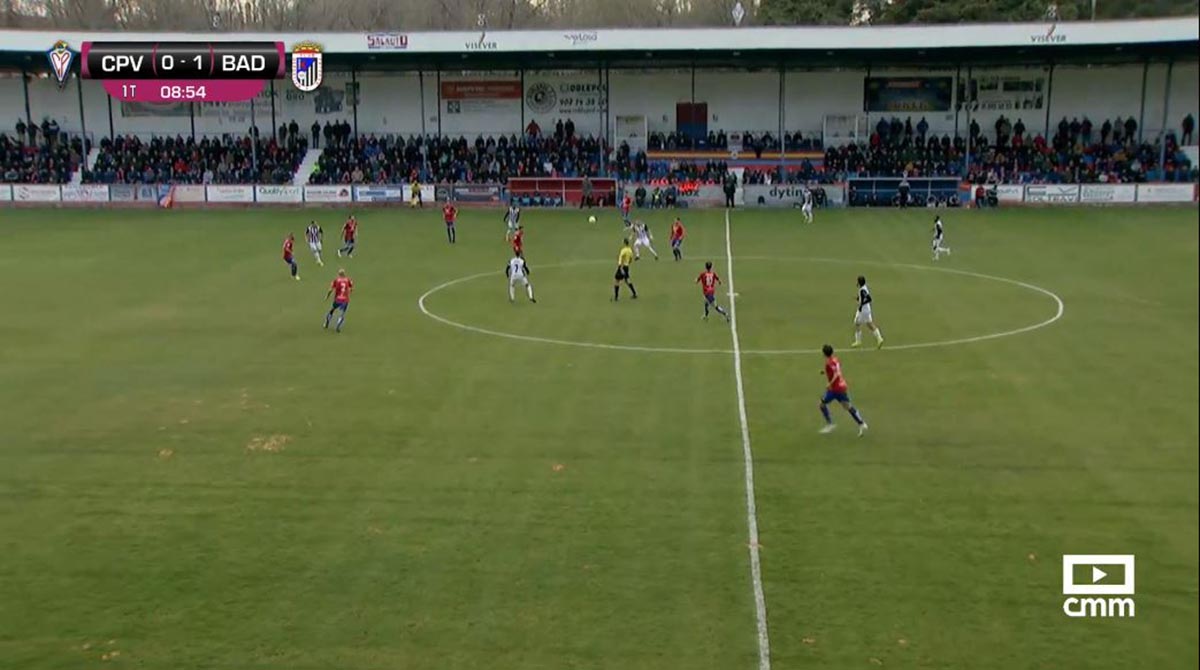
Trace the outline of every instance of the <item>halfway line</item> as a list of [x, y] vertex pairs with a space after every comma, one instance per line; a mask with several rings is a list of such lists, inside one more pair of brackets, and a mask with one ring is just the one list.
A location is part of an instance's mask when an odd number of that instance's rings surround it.
[[740, 342], [737, 329], [736, 302], [737, 295], [734, 285], [733, 260], [729, 209], [725, 210], [725, 240], [727, 263], [727, 279], [730, 298], [730, 324], [733, 352], [735, 377], [744, 462], [745, 488], [751, 573], [756, 615], [759, 659], [759, 670], [771, 670], [770, 651], [765, 598], [762, 579], [754, 482], [753, 462], [745, 398], [742, 368]]

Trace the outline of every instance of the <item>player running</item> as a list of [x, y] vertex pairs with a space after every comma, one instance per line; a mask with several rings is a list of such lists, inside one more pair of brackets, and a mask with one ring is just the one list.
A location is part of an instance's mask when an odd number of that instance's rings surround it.
[[620, 210], [623, 222], [626, 228], [630, 228], [632, 224], [630, 216], [633, 201], [629, 195], [625, 195], [620, 204]]
[[633, 251], [630, 246], [629, 240], [624, 238], [618, 257], [618, 265], [614, 277], [613, 292], [614, 294], [613, 301], [619, 300], [620, 283], [624, 282], [629, 289], [633, 299], [637, 299], [637, 293], [635, 288], [630, 279], [630, 266], [633, 260]]
[[354, 283], [346, 274], [345, 269], [339, 269], [335, 278], [331, 283], [326, 299], [333, 295], [334, 299], [331, 307], [324, 321], [324, 328], [328, 329], [331, 320], [335, 311], [341, 311], [334, 331], [340, 333], [344, 324], [346, 312], [351, 293], [354, 287]]
[[721, 282], [720, 278], [712, 269], [712, 262], [705, 262], [705, 271], [698, 276], [696, 280], [701, 286], [704, 298], [704, 311], [703, 320], [708, 320], [711, 306], [720, 314], [724, 316], [727, 322], [730, 320], [730, 314], [715, 302], [715, 294], [716, 288]]
[[672, 225], [670, 235], [670, 244], [675, 261], [682, 261], [682, 244], [686, 234], [685, 229], [679, 217], [677, 217]]
[[521, 212], [520, 207], [515, 204], [510, 204], [504, 216], [504, 220], [506, 224], [506, 229], [505, 240], [508, 241], [515, 235], [519, 227]]
[[935, 217], [932, 244], [933, 260], [938, 261], [942, 252], [949, 256], [951, 252], [950, 248], [944, 246], [944, 227], [940, 215]]
[[443, 208], [443, 213], [447, 237], [450, 244], [456, 244], [456, 223], [458, 212], [457, 208], [452, 203], [448, 202]]
[[877, 341], [877, 348], [881, 348], [884, 342], [881, 330], [876, 325], [873, 321], [872, 306], [873, 300], [864, 276], [858, 276], [857, 281], [858, 290], [856, 300], [858, 305], [854, 321], [855, 325], [854, 338], [852, 346], [858, 348], [861, 344], [861, 332], [864, 325], [872, 332]]
[[647, 224], [642, 221], [638, 220], [633, 223], [635, 234], [635, 241], [633, 247], [635, 261], [640, 260], [640, 248], [645, 247], [652, 254], [656, 261], [660, 259], [652, 244], [652, 236]]
[[289, 233], [283, 242], [282, 253], [282, 257], [285, 263], [289, 264], [291, 276], [298, 281], [300, 280], [298, 265], [294, 258], [294, 233]]
[[511, 241], [513, 252], [515, 256], [523, 256], [523, 239], [524, 231], [523, 226], [518, 225], [512, 236]]
[[346, 221], [343, 226], [343, 236], [344, 244], [338, 251], [339, 258], [344, 254], [352, 258], [356, 247], [357, 231], [358, 223], [355, 216], [351, 215]]
[[323, 230], [315, 221], [311, 221], [306, 230], [306, 238], [311, 251], [318, 265], [323, 267], [322, 252]]
[[811, 224], [814, 222], [813, 211], [813, 202], [814, 196], [812, 190], [805, 186], [803, 193], [802, 208], [802, 213], [807, 223]]
[[532, 284], [529, 280], [530, 270], [524, 258], [520, 254], [516, 254], [508, 263], [505, 270], [506, 275], [509, 281], [508, 293], [510, 302], [514, 302], [515, 298], [515, 285], [520, 284], [525, 287], [529, 301], [533, 303], [537, 302], [534, 297]]
[[833, 347], [827, 344], [821, 349], [825, 357], [824, 373], [828, 381], [827, 387], [819, 407], [826, 423], [819, 432], [825, 434], [832, 432], [837, 427], [833, 422], [828, 406], [830, 402], [836, 401], [844, 407], [859, 427], [859, 437], [867, 431], [868, 426], [860, 413], [852, 404], [848, 393], [848, 385], [842, 374], [839, 360], [834, 354]]

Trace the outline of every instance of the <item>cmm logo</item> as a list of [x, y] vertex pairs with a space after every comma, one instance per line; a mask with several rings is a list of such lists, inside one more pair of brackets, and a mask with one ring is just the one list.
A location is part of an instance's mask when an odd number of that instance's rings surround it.
[[1071, 596], [1064, 600], [1062, 608], [1066, 616], [1074, 618], [1131, 618], [1135, 616], [1135, 603], [1132, 597], [1087, 597], [1081, 598], [1075, 596], [1132, 596], [1135, 592], [1135, 580], [1134, 575], [1135, 555], [1064, 555], [1062, 565], [1062, 589], [1064, 595]]
[[1067, 38], [1066, 34], [1057, 32], [1057, 23], [1050, 25], [1047, 31], [1043, 34], [1031, 35], [1031, 41], [1036, 44], [1054, 44], [1066, 42]]

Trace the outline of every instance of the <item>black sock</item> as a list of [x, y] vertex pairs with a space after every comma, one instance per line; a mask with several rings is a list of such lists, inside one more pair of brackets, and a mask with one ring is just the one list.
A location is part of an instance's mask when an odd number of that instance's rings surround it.
[[619, 285], [614, 285], [613, 289], [614, 293], [614, 300], [620, 299], [619, 298]]
[[627, 283], [628, 286], [632, 295], [632, 297], [636, 298], [637, 297], [637, 293], [635, 288], [631, 283]]

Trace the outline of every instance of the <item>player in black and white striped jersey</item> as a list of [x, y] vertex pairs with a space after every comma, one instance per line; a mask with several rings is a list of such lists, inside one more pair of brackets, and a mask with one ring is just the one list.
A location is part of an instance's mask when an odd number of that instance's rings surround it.
[[932, 245], [933, 261], [939, 260], [941, 254], [950, 255], [951, 251], [949, 247], [944, 246], [944, 227], [940, 216], [935, 216]]
[[855, 325], [853, 347], [859, 347], [861, 343], [861, 332], [864, 325], [872, 332], [876, 339], [878, 348], [883, 347], [883, 338], [882, 333], [873, 320], [873, 299], [864, 276], [858, 276], [857, 282], [858, 289], [856, 299], [858, 305], [854, 321]]

